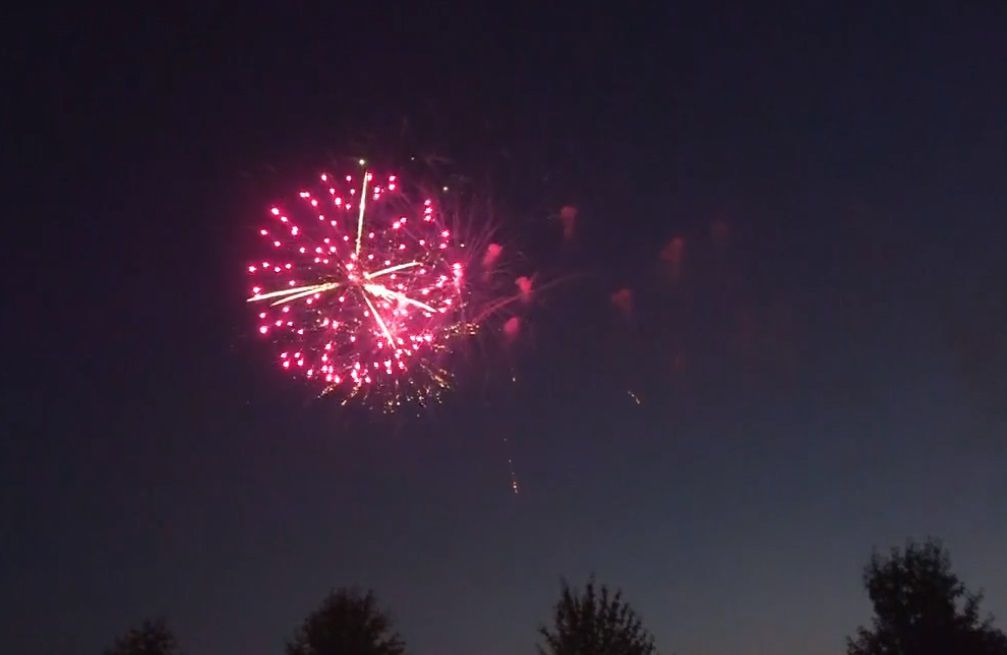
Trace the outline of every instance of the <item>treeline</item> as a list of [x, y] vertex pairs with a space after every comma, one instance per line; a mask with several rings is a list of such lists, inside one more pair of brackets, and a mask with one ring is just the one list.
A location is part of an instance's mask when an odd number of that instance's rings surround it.
[[[846, 642], [846, 655], [1007, 655], [1007, 636], [993, 626], [993, 617], [980, 614], [981, 593], [970, 592], [952, 570], [949, 554], [937, 541], [911, 542], [886, 554], [875, 553], [864, 570], [863, 582], [875, 611], [869, 627], [860, 627]], [[658, 651], [653, 637], [634, 608], [623, 597], [621, 592], [591, 579], [580, 589], [564, 582], [550, 621], [539, 628], [538, 655], [656, 655]], [[404, 655], [408, 650], [387, 612], [381, 608], [372, 592], [345, 588], [332, 591], [315, 611], [308, 615], [285, 646], [286, 655]], [[124, 634], [104, 655], [183, 655], [177, 639], [163, 621], [148, 621]]]

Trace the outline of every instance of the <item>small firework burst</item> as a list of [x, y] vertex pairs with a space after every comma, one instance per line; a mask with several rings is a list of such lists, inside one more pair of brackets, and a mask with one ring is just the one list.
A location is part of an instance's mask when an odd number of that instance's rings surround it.
[[257, 305], [258, 332], [277, 346], [276, 362], [283, 370], [320, 386], [322, 394], [338, 393], [344, 400], [367, 399], [390, 411], [411, 400], [423, 404], [438, 398], [451, 379], [444, 366], [444, 356], [451, 351], [455, 340], [478, 329], [476, 322], [466, 319], [468, 261], [465, 246], [447, 226], [436, 198], [406, 189], [394, 174], [380, 178], [368, 172], [337, 177], [324, 173], [288, 205], [279, 204], [268, 209], [269, 223], [259, 230], [269, 254], [248, 265], [252, 286], [248, 302]]

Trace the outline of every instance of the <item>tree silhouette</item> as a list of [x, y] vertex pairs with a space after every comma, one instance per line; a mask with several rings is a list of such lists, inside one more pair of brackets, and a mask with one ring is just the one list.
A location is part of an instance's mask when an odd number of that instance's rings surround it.
[[379, 608], [372, 592], [362, 593], [354, 589], [339, 589], [329, 593], [319, 608], [307, 617], [293, 640], [287, 643], [286, 655], [403, 655], [404, 643], [394, 630], [390, 617]]
[[864, 582], [875, 611], [872, 629], [859, 628], [855, 639], [847, 639], [847, 655], [1007, 655], [1007, 636], [992, 626], [992, 618], [980, 619], [979, 606], [982, 594], [969, 592], [952, 570], [949, 555], [939, 542], [931, 540], [921, 544], [909, 542], [903, 551], [894, 547], [887, 558], [875, 553], [864, 571]]
[[104, 655], [180, 655], [181, 652], [174, 634], [167, 628], [163, 620], [146, 620], [140, 625], [131, 629], [125, 634], [117, 639], [112, 647], [105, 650]]
[[545, 643], [536, 646], [540, 655], [655, 655], [656, 651], [651, 634], [644, 629], [640, 619], [630, 605], [622, 600], [621, 590], [612, 594], [604, 584], [597, 590], [593, 578], [588, 581], [583, 594], [563, 581], [561, 596], [554, 609], [552, 630], [544, 626], [538, 630]]

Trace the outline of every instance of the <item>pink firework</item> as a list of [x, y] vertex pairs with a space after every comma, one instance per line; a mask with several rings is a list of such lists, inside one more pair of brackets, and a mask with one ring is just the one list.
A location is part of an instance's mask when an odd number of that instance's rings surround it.
[[453, 340], [465, 331], [461, 318], [465, 303], [465, 262], [452, 231], [446, 228], [435, 200], [407, 192], [394, 174], [381, 179], [368, 172], [355, 176], [321, 175], [317, 184], [300, 192], [292, 204], [274, 206], [268, 211], [269, 223], [259, 231], [270, 253], [247, 267], [253, 284], [248, 302], [258, 304], [258, 332], [277, 346], [276, 362], [284, 371], [320, 385], [323, 394], [340, 391], [346, 401], [354, 397], [377, 398], [386, 409], [395, 409], [405, 400], [427, 401], [446, 387], [449, 377], [439, 363]]

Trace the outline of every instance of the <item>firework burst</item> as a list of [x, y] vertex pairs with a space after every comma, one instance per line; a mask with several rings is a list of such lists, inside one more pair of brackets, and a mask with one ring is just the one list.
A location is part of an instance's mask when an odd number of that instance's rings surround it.
[[339, 393], [345, 402], [356, 398], [374, 401], [391, 411], [410, 400], [423, 404], [438, 397], [451, 381], [443, 359], [452, 350], [454, 341], [478, 328], [477, 321], [465, 320], [469, 293], [466, 247], [446, 224], [438, 202], [429, 195], [406, 189], [394, 174], [381, 178], [366, 171], [356, 176], [322, 174], [315, 185], [302, 190], [291, 204], [270, 207], [267, 224], [259, 231], [269, 253], [247, 267], [253, 284], [248, 302], [257, 306], [258, 332], [277, 346], [276, 363], [286, 372], [318, 385], [322, 394]]

